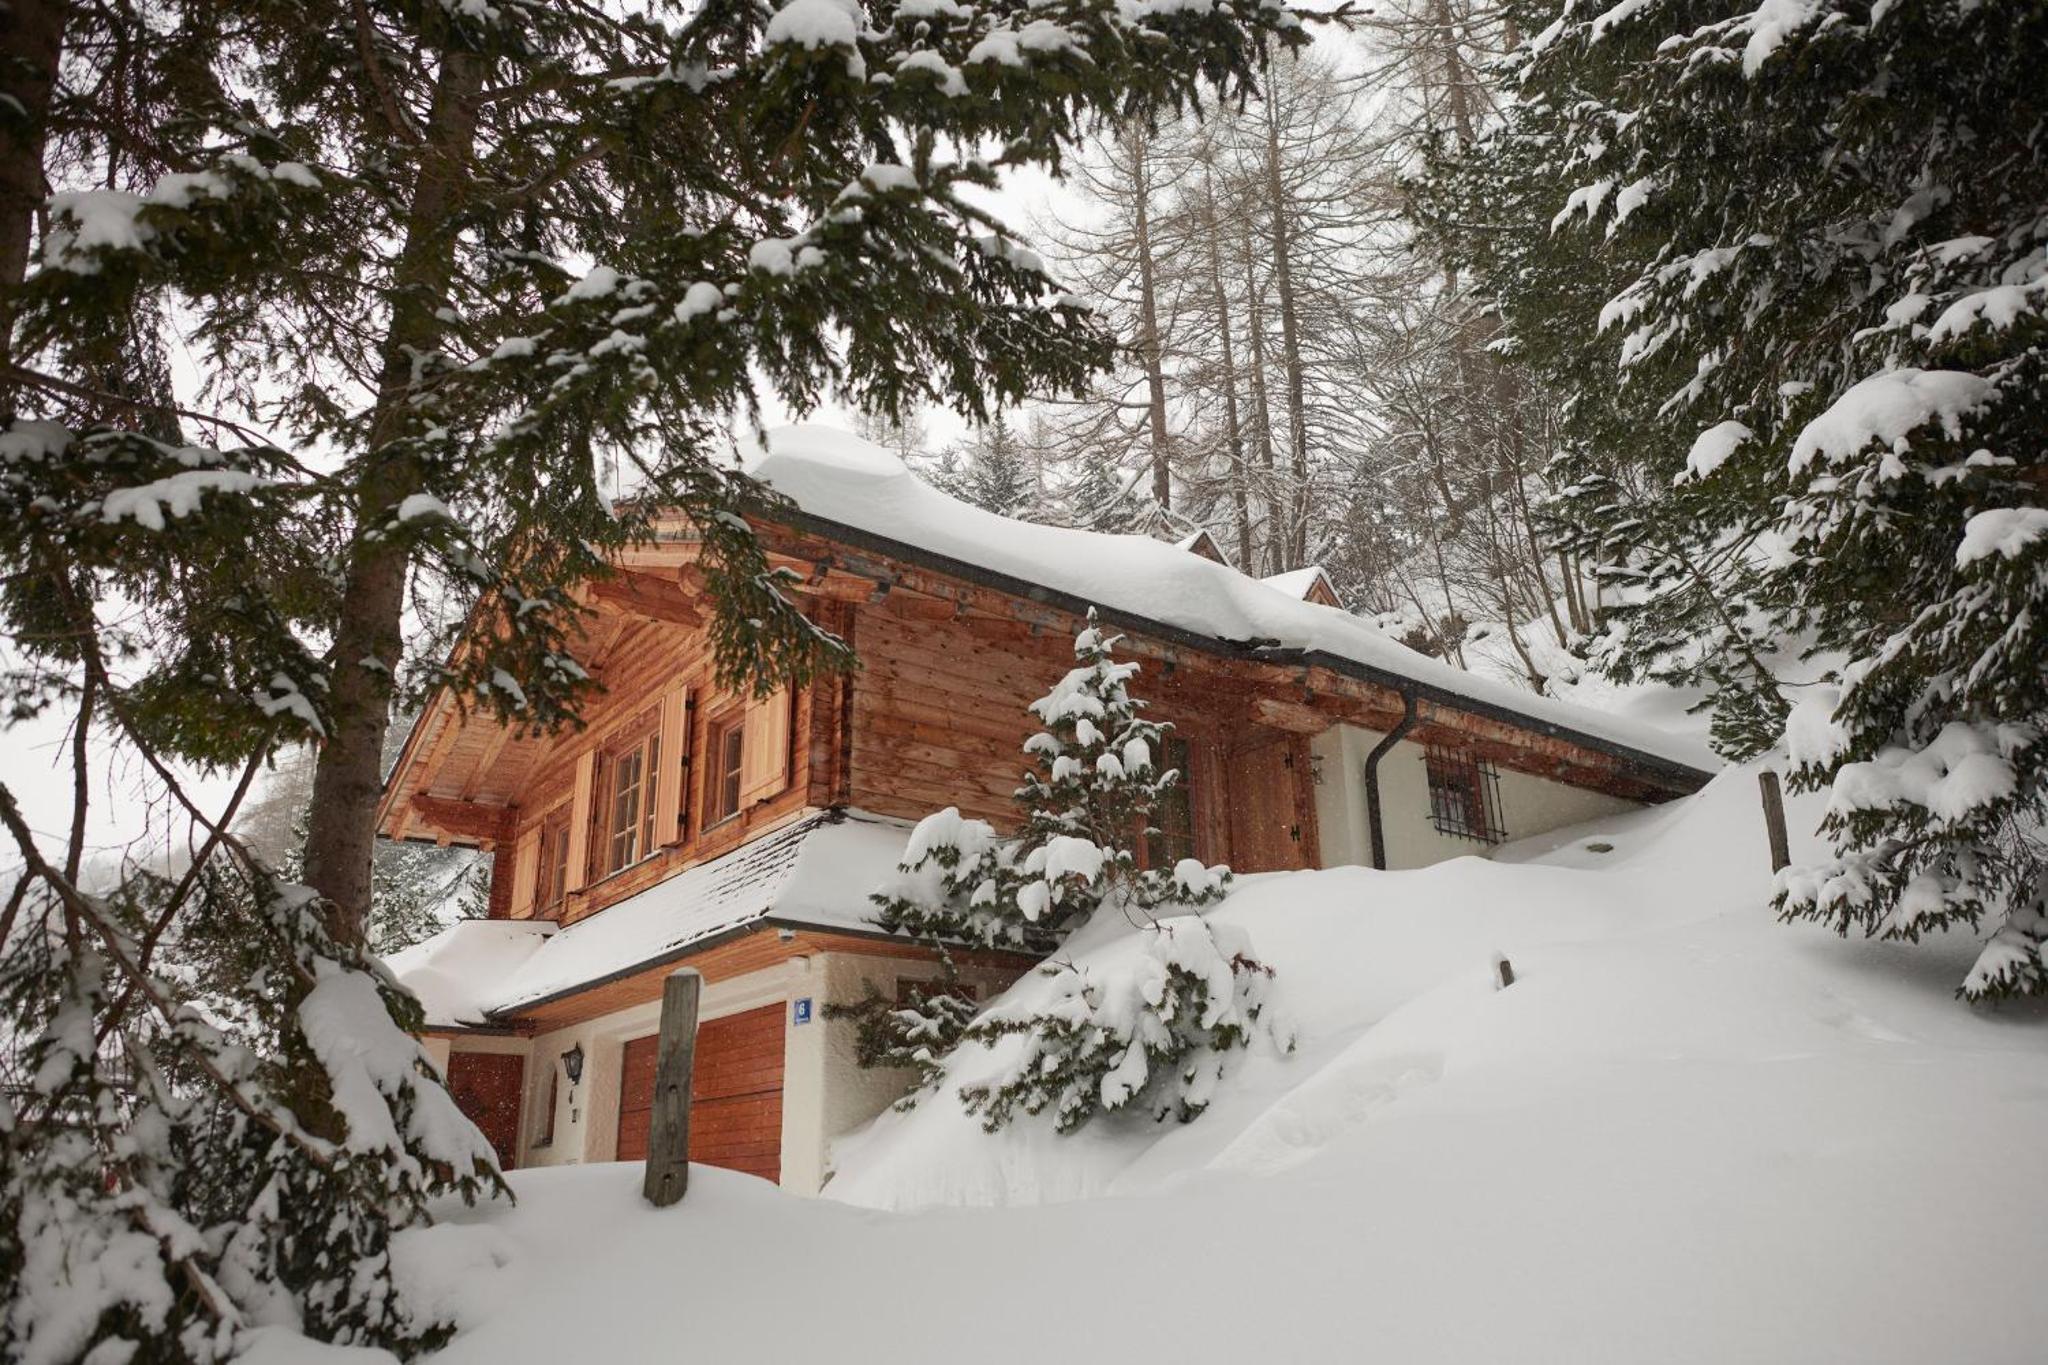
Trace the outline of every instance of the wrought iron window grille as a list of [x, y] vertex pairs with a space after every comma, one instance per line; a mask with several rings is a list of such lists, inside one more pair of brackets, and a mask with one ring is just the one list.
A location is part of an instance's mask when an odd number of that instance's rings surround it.
[[1466, 748], [1433, 742], [1424, 748], [1432, 826], [1443, 835], [1496, 845], [1507, 836], [1502, 820], [1498, 770], [1492, 763]]

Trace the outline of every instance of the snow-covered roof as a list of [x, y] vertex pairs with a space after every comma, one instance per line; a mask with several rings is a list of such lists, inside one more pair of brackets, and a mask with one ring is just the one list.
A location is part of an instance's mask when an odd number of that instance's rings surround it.
[[774, 428], [743, 466], [813, 519], [890, 542], [889, 552], [908, 559], [944, 560], [1065, 595], [1133, 622], [1160, 625], [1232, 648], [1315, 656], [1349, 672], [1412, 686], [1430, 701], [1510, 714], [1533, 727], [1600, 742], [1705, 773], [1721, 764], [1700, 742], [1637, 719], [1606, 714], [1530, 693], [1424, 656], [1349, 613], [1307, 601], [1230, 567], [1146, 536], [1109, 534], [1016, 521], [962, 502], [922, 481], [895, 455], [847, 432], [816, 423]]
[[533, 956], [557, 929], [551, 921], [494, 919], [460, 920], [427, 939], [385, 958], [385, 965], [421, 1000], [430, 1028], [460, 1027], [484, 1022], [489, 1008], [489, 993], [510, 973]]
[[[430, 1027], [477, 1026], [573, 990], [673, 958], [690, 946], [760, 922], [873, 932], [868, 892], [895, 870], [909, 831], [907, 823], [858, 812], [818, 813], [648, 888], [564, 929], [531, 921], [467, 921], [389, 959], [386, 964], [427, 1003]], [[490, 935], [493, 929], [508, 931], [501, 940]]]
[[1336, 595], [1334, 585], [1330, 583], [1326, 572], [1318, 565], [1311, 565], [1302, 568], [1262, 577], [1260, 582], [1295, 599], [1306, 600], [1320, 582], [1332, 596]]

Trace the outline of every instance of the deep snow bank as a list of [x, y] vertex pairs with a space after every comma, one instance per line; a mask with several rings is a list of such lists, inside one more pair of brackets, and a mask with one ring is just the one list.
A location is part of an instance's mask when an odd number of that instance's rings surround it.
[[[1418, 871], [1385, 873], [1359, 868], [1249, 877], [1212, 918], [1242, 926], [1278, 976], [1272, 996], [1298, 1037], [1292, 1056], [1261, 1047], [1242, 1059], [1213, 1108], [1192, 1126], [1161, 1126], [1141, 1117], [1100, 1122], [1069, 1138], [1029, 1124], [987, 1136], [953, 1094], [990, 1067], [986, 1058], [965, 1052], [953, 1060], [954, 1085], [840, 1143], [830, 1198], [877, 1207], [1031, 1203], [1156, 1190], [1204, 1169], [1260, 1171], [1299, 1162], [1400, 1095], [1493, 1058], [1497, 1037], [1516, 1039], [1537, 1065], [1554, 1030], [1556, 1062], [1616, 1051], [1654, 1027], [1750, 1028], [1769, 1038], [1808, 993], [1784, 981], [1692, 979], [1695, 943], [1758, 940], [1752, 955], [1766, 972], [1812, 939], [1774, 924], [1764, 907], [1770, 879], [1753, 774], [1730, 771], [1694, 800], [1512, 846], [1493, 860], [1467, 857]], [[1513, 961], [1519, 981], [1512, 998], [1493, 999], [1491, 963], [1497, 952]], [[1113, 958], [1116, 946], [1076, 945], [1081, 962]], [[1608, 1039], [1582, 1025], [1588, 1012], [1627, 1037]], [[1028, 977], [1011, 992], [1011, 1001], [1043, 993], [1044, 983]], [[1658, 1000], [1617, 999], [1640, 981]], [[1568, 989], [1556, 983], [1566, 974], [1592, 977]]]
[[[2037, 1269], [2048, 1259], [2048, 1188], [2033, 1157], [2048, 1126], [2048, 1022], [2038, 1009], [1975, 1014], [1949, 995], [1975, 945], [1874, 946], [1772, 922], [1753, 776], [1734, 772], [1692, 801], [1514, 851], [1413, 873], [1330, 872], [1252, 880], [1221, 912], [1248, 925], [1301, 1032], [1296, 1057], [1247, 1056], [1212, 1112], [1190, 1127], [1100, 1126], [1063, 1140], [1026, 1127], [991, 1138], [945, 1103], [886, 1118], [844, 1149], [834, 1194], [877, 1204], [1040, 1202], [1040, 1207], [932, 1208], [908, 1215], [791, 1198], [748, 1178], [700, 1168], [684, 1205], [658, 1214], [639, 1203], [637, 1165], [517, 1173], [518, 1209], [469, 1212], [405, 1245], [411, 1276], [468, 1325], [436, 1363], [821, 1359], [848, 1361], [1115, 1359], [1663, 1362], [2038, 1361], [2048, 1318]], [[1493, 991], [1488, 962], [1496, 950], [1514, 959], [1518, 984]]]

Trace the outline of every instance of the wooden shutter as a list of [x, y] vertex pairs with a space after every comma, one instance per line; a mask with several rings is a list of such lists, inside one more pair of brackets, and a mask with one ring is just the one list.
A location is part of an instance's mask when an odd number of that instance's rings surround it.
[[659, 711], [659, 769], [656, 775], [654, 805], [654, 844], [660, 846], [680, 842], [683, 837], [682, 816], [684, 776], [689, 746], [688, 688], [676, 687], [662, 698]]
[[589, 835], [593, 818], [593, 800], [597, 754], [592, 750], [580, 756], [576, 765], [568, 834], [569, 844], [569, 862], [566, 879], [566, 891], [579, 890], [586, 882], [590, 850]]
[[741, 802], [742, 810], [777, 794], [787, 787], [791, 733], [791, 691], [787, 685], [768, 697], [752, 699], [747, 703], [743, 722]]
[[513, 881], [509, 914], [513, 917], [529, 917], [533, 912], [538, 882], [540, 831], [537, 827], [517, 843], [514, 853]]

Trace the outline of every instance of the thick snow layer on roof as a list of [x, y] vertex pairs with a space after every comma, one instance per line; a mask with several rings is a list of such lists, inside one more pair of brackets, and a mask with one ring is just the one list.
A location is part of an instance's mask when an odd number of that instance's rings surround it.
[[816, 815], [660, 883], [558, 932], [540, 950], [489, 979], [487, 1008], [502, 1013], [658, 960], [691, 944], [763, 919], [834, 929], [873, 930], [868, 892], [895, 868], [909, 832], [905, 823], [856, 813]]
[[539, 950], [556, 927], [549, 921], [473, 919], [459, 921], [429, 938], [388, 957], [384, 964], [422, 1001], [430, 1027], [456, 1027], [485, 1023], [489, 1002], [486, 996], [507, 976]]
[[745, 459], [745, 467], [808, 514], [1152, 621], [1221, 640], [1321, 652], [1406, 677], [1474, 702], [1502, 708], [1710, 772], [1721, 765], [1698, 741], [1642, 722], [1580, 708], [1483, 678], [1412, 651], [1356, 616], [1291, 596], [1238, 571], [1150, 537], [1101, 533], [1018, 522], [959, 501], [919, 479], [898, 457], [850, 433], [817, 424], [800, 424], [766, 432], [766, 448]]
[[1263, 584], [1296, 599], [1305, 599], [1317, 582], [1325, 576], [1320, 566], [1311, 565], [1303, 568], [1266, 576], [1258, 580]]

